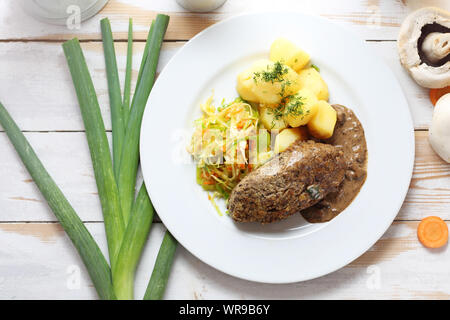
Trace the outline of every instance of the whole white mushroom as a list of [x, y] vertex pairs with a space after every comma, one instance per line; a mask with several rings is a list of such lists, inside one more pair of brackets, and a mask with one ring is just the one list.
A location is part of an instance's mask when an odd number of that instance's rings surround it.
[[432, 122], [429, 131], [429, 140], [432, 147], [437, 154], [444, 160], [450, 164], [450, 93], [443, 95], [437, 102], [433, 114]]

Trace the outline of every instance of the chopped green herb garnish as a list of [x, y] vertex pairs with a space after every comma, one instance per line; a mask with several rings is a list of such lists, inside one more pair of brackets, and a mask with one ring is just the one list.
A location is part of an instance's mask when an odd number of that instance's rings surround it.
[[315, 69], [319, 72], [320, 72], [320, 69], [317, 65], [313, 64], [310, 66]]
[[277, 121], [288, 115], [295, 116], [300, 116], [308, 114], [309, 110], [305, 112], [303, 108], [304, 102], [303, 103], [304, 97], [297, 95], [290, 95], [283, 98], [278, 106], [274, 108], [270, 108], [269, 111], [273, 115], [272, 126], [272, 130], [275, 126], [275, 121]]
[[[256, 83], [259, 81], [269, 82], [273, 83], [277, 82], [281, 84], [281, 90], [279, 94], [283, 99], [286, 95], [286, 88], [292, 85], [292, 82], [289, 80], [283, 78], [289, 72], [289, 68], [280, 61], [276, 61], [273, 65], [267, 65], [266, 70], [258, 72], [254, 72], [253, 77], [254, 82]], [[267, 91], [263, 91], [263, 93], [267, 93]]]
[[282, 82], [283, 80], [283, 76], [288, 73], [288, 68], [281, 63], [282, 62], [276, 61], [273, 66], [268, 65], [267, 70], [259, 72], [255, 72], [253, 76], [253, 80], [256, 82], [260, 80], [267, 82]]
[[288, 102], [286, 106], [286, 114], [289, 114], [293, 116], [299, 116], [304, 114], [304, 112], [303, 108], [304, 102], [302, 101], [304, 98], [300, 96], [296, 95], [292, 95], [288, 97]]
[[291, 81], [290, 80], [286, 80], [281, 83], [281, 90], [279, 94], [282, 98], [285, 97], [285, 92], [286, 86], [290, 86], [291, 85]]

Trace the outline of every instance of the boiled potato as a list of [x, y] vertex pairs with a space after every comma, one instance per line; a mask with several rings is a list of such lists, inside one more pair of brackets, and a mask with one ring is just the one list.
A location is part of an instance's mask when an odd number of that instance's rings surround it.
[[308, 138], [308, 133], [305, 127], [299, 127], [297, 128], [288, 128], [281, 131], [277, 136], [275, 140], [275, 142], [274, 149], [275, 153], [280, 153], [286, 150], [291, 144], [299, 139], [303, 140], [307, 140]]
[[287, 125], [286, 121], [283, 116], [277, 116], [277, 112], [275, 108], [268, 107], [263, 105], [259, 109], [259, 119], [266, 129], [271, 130], [279, 130], [283, 129], [287, 127]]
[[280, 61], [287, 65], [297, 72], [299, 72], [303, 68], [309, 63], [310, 58], [309, 54], [305, 52], [290, 41], [284, 38], [279, 38], [272, 43], [270, 50], [270, 58], [273, 62]]
[[292, 95], [300, 89], [298, 78], [298, 74], [291, 68], [281, 63], [274, 63], [267, 59], [263, 59], [254, 63], [249, 69], [244, 71], [238, 75], [237, 84], [237, 90], [239, 94], [244, 100], [268, 104], [279, 104], [284, 96]]
[[300, 90], [286, 103], [285, 112], [285, 118], [288, 124], [293, 127], [298, 127], [306, 124], [313, 118], [317, 111], [317, 103], [318, 101], [316, 97], [310, 90], [305, 88]]
[[314, 117], [309, 121], [307, 125], [308, 129], [312, 136], [321, 139], [325, 139], [330, 138], [333, 134], [334, 129], [337, 119], [337, 114], [334, 108], [330, 104], [325, 101], [319, 101], [317, 104], [318, 110]]
[[310, 67], [299, 72], [299, 75], [301, 88], [307, 88], [313, 92], [319, 100], [324, 100], [328, 101], [329, 97], [329, 93], [327, 84], [325, 82], [318, 71], [314, 68]]
[[241, 98], [250, 102], [258, 102], [258, 98], [252, 91], [255, 85], [253, 79], [252, 80], [253, 74], [251, 69], [250, 69], [243, 72], [242, 72], [238, 75], [237, 84], [237, 88], [236, 88]]

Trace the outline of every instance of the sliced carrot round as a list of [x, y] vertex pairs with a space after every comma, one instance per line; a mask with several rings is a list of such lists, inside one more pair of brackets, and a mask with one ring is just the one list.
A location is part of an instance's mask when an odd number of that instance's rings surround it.
[[450, 93], [450, 86], [446, 86], [448, 87], [434, 89], [430, 89], [429, 96], [430, 96], [430, 100], [434, 106], [436, 104], [439, 99], [439, 98], [448, 93]]
[[417, 234], [420, 241], [425, 247], [432, 248], [438, 248], [443, 246], [447, 243], [448, 237], [448, 228], [446, 222], [440, 218], [435, 216], [430, 216], [423, 219], [420, 223], [418, 227]]

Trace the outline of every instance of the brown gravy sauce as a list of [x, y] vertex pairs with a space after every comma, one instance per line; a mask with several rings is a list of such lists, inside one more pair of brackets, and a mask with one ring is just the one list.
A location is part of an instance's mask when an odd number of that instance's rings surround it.
[[338, 191], [329, 194], [322, 200], [315, 205], [300, 212], [306, 220], [311, 223], [325, 222], [331, 220], [344, 210], [354, 199], [359, 192], [366, 179], [367, 173], [367, 159], [368, 155], [366, 141], [363, 127], [353, 111], [341, 105], [332, 105], [337, 112], [337, 123], [332, 137], [321, 142], [331, 144], [342, 149], [347, 166], [345, 177]]

